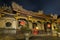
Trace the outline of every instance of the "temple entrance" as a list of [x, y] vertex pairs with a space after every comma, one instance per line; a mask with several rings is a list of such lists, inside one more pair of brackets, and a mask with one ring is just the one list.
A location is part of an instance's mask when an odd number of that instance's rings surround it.
[[53, 31], [52, 30], [51, 23], [47, 22], [45, 23], [44, 24], [44, 29], [46, 33]]

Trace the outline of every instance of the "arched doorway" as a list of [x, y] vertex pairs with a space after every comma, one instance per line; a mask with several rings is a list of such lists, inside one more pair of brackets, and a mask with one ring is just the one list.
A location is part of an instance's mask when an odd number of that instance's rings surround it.
[[44, 28], [45, 32], [51, 32], [52, 31], [52, 27], [50, 22], [45, 22], [44, 24]]
[[23, 27], [25, 27], [29, 28], [29, 25], [27, 20], [23, 18], [19, 18], [21, 19], [18, 19], [18, 27], [19, 29]]
[[40, 31], [41, 29], [42, 31], [42, 23], [39, 21], [37, 21], [37, 25]]
[[37, 23], [35, 22], [33, 22], [32, 25], [33, 25], [33, 29], [37, 27]]

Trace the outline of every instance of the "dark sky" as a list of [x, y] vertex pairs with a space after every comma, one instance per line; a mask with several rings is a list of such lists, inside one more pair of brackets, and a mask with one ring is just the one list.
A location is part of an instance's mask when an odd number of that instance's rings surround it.
[[22, 5], [25, 9], [35, 11], [43, 10], [45, 14], [47, 14], [54, 13], [52, 14], [56, 13], [54, 14], [60, 14], [60, 0], [0, 0], [0, 5], [3, 5], [4, 3], [8, 5], [8, 6], [11, 5], [12, 1], [13, 1], [19, 4], [20, 5]]

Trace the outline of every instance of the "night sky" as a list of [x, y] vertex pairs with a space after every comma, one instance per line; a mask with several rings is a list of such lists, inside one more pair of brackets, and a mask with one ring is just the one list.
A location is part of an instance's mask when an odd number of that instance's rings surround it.
[[8, 5], [9, 7], [13, 1], [19, 4], [20, 5], [24, 6], [22, 7], [28, 10], [36, 11], [43, 10], [45, 14], [51, 14], [49, 13], [58, 14], [60, 15], [60, 0], [0, 0], [0, 5], [1, 7], [4, 3]]

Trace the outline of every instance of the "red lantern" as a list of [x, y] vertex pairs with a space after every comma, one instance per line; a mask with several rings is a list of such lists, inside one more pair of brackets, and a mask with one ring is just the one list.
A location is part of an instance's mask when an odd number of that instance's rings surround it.
[[35, 35], [39, 34], [38, 33], [38, 30], [35, 28], [34, 28], [32, 33]]
[[47, 25], [49, 29], [51, 26], [50, 24]]
[[25, 25], [25, 22], [24, 21], [20, 21], [21, 26], [22, 25]]

